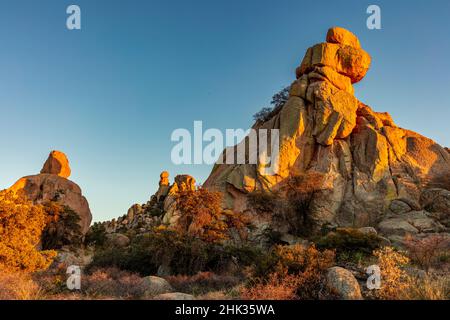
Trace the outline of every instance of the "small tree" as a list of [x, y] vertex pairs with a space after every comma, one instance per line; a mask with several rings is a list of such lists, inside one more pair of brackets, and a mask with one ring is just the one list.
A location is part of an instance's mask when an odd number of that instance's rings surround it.
[[287, 87], [285, 87], [277, 93], [272, 97], [271, 104], [274, 108], [274, 109], [279, 108], [280, 108], [286, 103], [289, 98], [289, 94], [290, 88], [289, 86]]
[[283, 218], [290, 223], [293, 233], [299, 235], [309, 235], [315, 232], [318, 227], [315, 218], [311, 212], [311, 207], [316, 196], [321, 192], [325, 191], [327, 187], [325, 183], [326, 176], [323, 173], [314, 171], [309, 171], [309, 172], [292, 177], [287, 181], [286, 200], [286, 205], [283, 211]]
[[41, 235], [45, 225], [45, 213], [41, 205], [35, 205], [23, 196], [9, 192], [3, 191], [0, 194], [0, 264], [6, 268], [13, 271], [23, 271], [32, 272], [45, 269], [49, 266], [56, 254], [54, 251], [39, 251], [37, 248], [41, 239]]
[[254, 120], [257, 121], [264, 121], [262, 122], [269, 120], [270, 116], [274, 110], [282, 108], [289, 98], [289, 91], [290, 87], [289, 86], [284, 88], [271, 97], [273, 98], [272, 99], [270, 103], [271, 107], [265, 107], [263, 108], [253, 116]]

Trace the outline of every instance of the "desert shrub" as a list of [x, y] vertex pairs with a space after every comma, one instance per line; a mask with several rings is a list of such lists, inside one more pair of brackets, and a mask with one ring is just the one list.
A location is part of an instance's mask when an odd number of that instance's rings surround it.
[[138, 299], [145, 295], [145, 285], [142, 278], [139, 275], [120, 270], [116, 268], [109, 268], [107, 269], [97, 269], [91, 274], [83, 275], [82, 282], [82, 288], [81, 286], [82, 293], [92, 298], [104, 297], [108, 297], [128, 299]]
[[[334, 265], [334, 260], [335, 256], [334, 251], [329, 250], [319, 251], [313, 246], [305, 247], [298, 244], [293, 246], [276, 246], [269, 252], [265, 258], [254, 267], [253, 272], [253, 278], [249, 284], [243, 290], [243, 294], [258, 297], [257, 292], [251, 288], [256, 288], [263, 291], [277, 290], [281, 290], [280, 295], [286, 294], [291, 295], [292, 286], [296, 286], [295, 296], [290, 296], [293, 298], [306, 299], [320, 299], [326, 297], [329, 293], [325, 287], [325, 277], [327, 269]], [[291, 284], [283, 288], [283, 283]]]
[[45, 226], [45, 213], [42, 206], [33, 204], [23, 196], [4, 191], [0, 193], [0, 264], [11, 270], [20, 270], [30, 272], [45, 269], [49, 266], [56, 255], [55, 251], [39, 251], [37, 247], [40, 241], [42, 232]]
[[365, 256], [369, 256], [373, 251], [381, 246], [382, 242], [380, 238], [375, 234], [362, 232], [357, 229], [351, 228], [337, 228], [336, 230], [329, 233], [317, 241], [318, 248], [327, 249], [335, 249], [337, 256], [340, 260], [358, 260]]
[[404, 298], [404, 292], [411, 286], [411, 278], [403, 268], [409, 263], [409, 259], [403, 254], [390, 247], [384, 247], [374, 251], [373, 255], [378, 259], [378, 266], [380, 267], [381, 275], [381, 288], [376, 291], [376, 296], [381, 299], [391, 300], [402, 299]]
[[180, 233], [199, 238], [207, 242], [219, 242], [230, 238], [230, 230], [238, 230], [240, 237], [245, 237], [245, 230], [247, 223], [242, 215], [228, 210], [224, 211], [222, 208], [222, 194], [219, 192], [214, 192], [203, 188], [196, 189], [198, 190], [180, 192], [176, 199], [177, 203], [177, 208], [180, 212], [180, 217], [178, 221], [176, 230]]
[[106, 234], [106, 229], [104, 225], [100, 223], [96, 222], [90, 228], [85, 237], [85, 244], [88, 245], [93, 245], [97, 247], [100, 247], [104, 245], [107, 239]]
[[406, 236], [404, 244], [407, 249], [409, 258], [415, 263], [419, 266], [427, 271], [433, 266], [437, 265], [441, 261], [441, 257], [445, 256], [449, 252], [450, 248], [450, 239], [448, 236], [438, 235], [432, 235], [425, 238], [415, 238], [411, 236]]
[[4, 267], [0, 267], [0, 300], [33, 300], [41, 298], [41, 291], [38, 285], [34, 282], [29, 273], [21, 271], [12, 271]]
[[166, 279], [176, 291], [181, 292], [197, 295], [195, 296], [205, 294], [209, 292], [228, 290], [240, 283], [241, 279], [238, 277], [230, 275], [219, 275], [215, 273], [211, 272], [201, 272], [191, 276], [186, 275], [182, 275], [172, 276], [166, 277]]
[[76, 247], [81, 245], [83, 236], [81, 231], [80, 218], [78, 214], [67, 206], [63, 206], [55, 202], [51, 201], [44, 204], [44, 210], [46, 214], [46, 225], [42, 234], [42, 248], [46, 250], [51, 249], [59, 249], [64, 246], [69, 246]]
[[258, 249], [244, 245], [239, 246], [225, 245], [204, 241], [198, 238], [188, 235], [169, 230], [161, 229], [153, 232], [133, 238], [129, 247], [119, 251], [114, 248], [106, 248], [96, 251], [93, 260], [88, 269], [98, 268], [115, 267], [144, 275], [155, 274], [160, 266], [164, 266], [170, 269], [173, 274], [177, 274], [192, 275], [202, 271], [221, 271], [227, 268], [230, 263], [235, 263], [241, 266], [249, 265], [253, 263], [261, 253]]
[[250, 207], [260, 214], [272, 214], [273, 219], [289, 226], [288, 233], [298, 236], [310, 236], [317, 228], [314, 218], [310, 213], [310, 207], [316, 195], [326, 189], [325, 176], [323, 173], [313, 171], [306, 174], [298, 175], [287, 179], [285, 185], [277, 192], [256, 192], [250, 193], [247, 200]]
[[33, 279], [39, 286], [45, 298], [52, 297], [56, 295], [64, 293], [68, 293], [68, 290], [66, 282], [68, 277], [67, 273], [68, 264], [64, 263], [60, 263], [44, 271], [41, 271], [33, 274]]

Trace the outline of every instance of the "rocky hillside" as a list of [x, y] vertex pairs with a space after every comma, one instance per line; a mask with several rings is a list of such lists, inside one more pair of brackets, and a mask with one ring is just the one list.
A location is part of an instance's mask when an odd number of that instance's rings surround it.
[[[329, 30], [325, 42], [317, 44], [308, 49], [300, 65], [296, 70], [296, 79], [290, 87], [289, 97], [285, 104], [274, 109], [266, 119], [257, 121], [253, 129], [278, 129], [280, 133], [279, 171], [276, 175], [261, 175], [260, 164], [216, 165], [204, 185], [207, 189], [221, 192], [224, 196], [224, 208], [245, 214], [254, 225], [253, 234], [256, 238], [269, 232], [276, 232], [286, 238], [315, 234], [324, 229], [339, 227], [374, 227], [393, 241], [400, 241], [405, 234], [422, 235], [448, 232], [450, 225], [450, 155], [447, 149], [440, 146], [432, 140], [412, 131], [398, 127], [388, 113], [376, 111], [355, 97], [353, 85], [363, 79], [370, 67], [371, 57], [361, 46], [357, 37], [347, 30], [335, 27]], [[178, 214], [174, 200], [178, 190], [195, 189], [195, 180], [189, 176], [177, 176], [173, 184], [169, 185], [168, 172], [162, 172], [158, 191], [147, 204], [132, 206], [125, 217], [104, 224], [109, 233], [132, 229], [142, 232], [154, 226], [176, 224]]]

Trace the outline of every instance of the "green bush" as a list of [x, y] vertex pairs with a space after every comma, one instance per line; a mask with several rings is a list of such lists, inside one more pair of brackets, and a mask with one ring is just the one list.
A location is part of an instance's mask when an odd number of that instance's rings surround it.
[[372, 251], [381, 247], [382, 240], [378, 235], [371, 233], [365, 233], [353, 228], [338, 228], [334, 231], [330, 232], [325, 236], [319, 239], [317, 243], [318, 248], [327, 249], [335, 249], [338, 256], [341, 260], [361, 260], [362, 257], [371, 255]]
[[174, 274], [192, 275], [204, 271], [222, 271], [226, 269], [231, 262], [243, 266], [248, 266], [254, 263], [258, 256], [263, 255], [259, 250], [249, 246], [238, 246], [225, 245], [207, 242], [195, 237], [180, 234], [173, 231], [164, 230], [151, 232], [147, 234], [138, 236], [132, 239], [130, 246], [119, 251], [115, 248], [103, 248], [96, 251], [92, 263], [88, 266], [88, 270], [98, 268], [115, 267], [125, 270], [138, 273], [144, 276], [146, 275], [155, 274], [161, 265], [169, 269]]

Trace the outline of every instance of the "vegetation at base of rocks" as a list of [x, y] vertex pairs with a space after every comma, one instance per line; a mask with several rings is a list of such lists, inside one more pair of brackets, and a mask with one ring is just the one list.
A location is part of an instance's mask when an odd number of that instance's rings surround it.
[[374, 233], [365, 233], [353, 228], [337, 228], [337, 229], [320, 238], [317, 242], [317, 247], [324, 249], [335, 249], [338, 260], [349, 261], [347, 260], [360, 261], [365, 257], [370, 255], [372, 251], [381, 247], [382, 241], [378, 235]]
[[406, 236], [404, 243], [406, 248], [408, 252], [408, 257], [415, 263], [426, 271], [429, 271], [430, 268], [437, 265], [443, 261], [445, 262], [446, 258], [450, 251], [450, 239], [448, 236], [440, 235], [432, 235], [421, 239], [410, 236]]
[[384, 248], [373, 251], [373, 255], [377, 258], [381, 273], [381, 288], [374, 291], [375, 298], [385, 300], [448, 300], [450, 297], [450, 277], [447, 273], [441, 274], [437, 273], [433, 274], [422, 274], [419, 269], [411, 272], [409, 263], [410, 261], [405, 252], [400, 252], [391, 247], [384, 247]]
[[322, 299], [331, 295], [325, 286], [325, 278], [327, 269], [334, 265], [335, 253], [331, 250], [320, 251], [313, 245], [308, 247], [300, 245], [292, 246], [275, 246], [270, 251], [251, 271], [252, 277], [246, 286], [242, 288], [241, 294], [244, 299]]
[[[93, 270], [93, 273], [83, 272], [81, 280], [81, 290], [76, 290], [77, 299], [140, 299], [145, 297], [147, 287], [143, 278], [136, 274], [114, 268], [102, 268]], [[75, 292], [68, 289], [66, 283], [67, 276], [66, 271], [68, 266], [63, 263], [50, 270], [37, 274], [33, 277], [35, 285], [39, 287], [40, 296], [45, 299], [52, 298], [69, 299]]]
[[51, 263], [56, 254], [55, 252], [50, 250], [40, 251], [37, 248], [41, 238], [45, 225], [46, 214], [42, 206], [33, 204], [22, 196], [3, 191], [0, 194], [0, 264], [7, 269], [13, 271], [35, 272], [36, 271], [46, 269]]
[[298, 275], [290, 275], [284, 269], [282, 273], [272, 273], [268, 275], [267, 279], [261, 279], [261, 278], [251, 281], [241, 289], [240, 294], [242, 299], [247, 300], [294, 300], [298, 299], [297, 293], [298, 289], [302, 282], [302, 277]]
[[161, 265], [168, 269], [174, 274], [192, 275], [204, 271], [222, 271], [228, 269], [231, 265], [235, 264], [241, 267], [250, 265], [262, 254], [260, 250], [250, 246], [245, 245], [237, 246], [213, 243], [188, 235], [169, 230], [162, 229], [132, 238], [130, 246], [119, 251], [115, 248], [108, 248], [97, 250], [88, 269], [92, 270], [96, 268], [115, 267], [144, 275], [156, 274]]
[[177, 203], [177, 208], [180, 212], [180, 217], [177, 223], [176, 229], [179, 234], [197, 237], [207, 242], [220, 242], [230, 238], [230, 231], [236, 230], [241, 240], [246, 238], [246, 227], [248, 224], [243, 215], [227, 210], [222, 210], [222, 194], [219, 192], [215, 192], [202, 188], [192, 191], [186, 191], [180, 192], [176, 199]]
[[450, 300], [450, 276], [435, 275], [433, 276], [427, 275], [423, 277], [411, 277], [407, 287], [401, 295], [401, 298], [407, 300]]
[[33, 280], [30, 273], [22, 271], [13, 271], [7, 268], [0, 266], [0, 300], [33, 300], [41, 298], [42, 292], [40, 288]]
[[46, 250], [53, 249], [59, 249], [65, 246], [79, 247], [82, 243], [83, 236], [81, 231], [80, 222], [80, 218], [78, 214], [67, 206], [63, 206], [55, 202], [51, 201], [44, 204], [43, 207], [46, 214], [46, 224], [42, 234], [42, 248]]
[[288, 180], [286, 186], [286, 195], [289, 205], [281, 218], [288, 221], [292, 221], [291, 223], [292, 234], [296, 235], [307, 236], [315, 233], [316, 227], [314, 219], [311, 215], [311, 206], [316, 195], [326, 190], [325, 178], [326, 178], [325, 174], [321, 172], [312, 171], [305, 174], [300, 174], [289, 179]]
[[107, 239], [106, 234], [106, 229], [104, 225], [100, 223], [96, 222], [90, 228], [88, 232], [85, 237], [85, 244], [88, 245], [92, 245], [98, 247], [100, 247], [104, 245]]
[[256, 122], [260, 121], [264, 122], [270, 119], [271, 115], [277, 110], [281, 109], [282, 107], [287, 101], [289, 97], [289, 93], [290, 87], [288, 86], [289, 87], [285, 87], [278, 92], [274, 95], [273, 94], [272, 99], [270, 103], [271, 107], [263, 107], [260, 111], [255, 114], [254, 114], [253, 118]]

